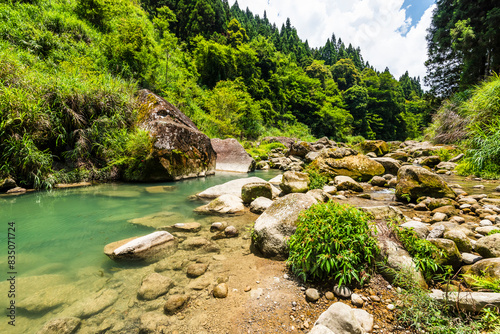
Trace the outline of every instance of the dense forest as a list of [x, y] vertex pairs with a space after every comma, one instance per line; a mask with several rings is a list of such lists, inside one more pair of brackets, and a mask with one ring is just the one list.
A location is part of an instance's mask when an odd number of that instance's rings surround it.
[[139, 89], [148, 88], [180, 108], [209, 137], [235, 137], [242, 141], [253, 140], [270, 135], [282, 135], [311, 140], [325, 136], [335, 140], [369, 139], [402, 140], [420, 137], [431, 119], [432, 107], [453, 93], [462, 92], [498, 69], [498, 30], [493, 27], [499, 12], [492, 1], [481, 1], [473, 5], [466, 1], [439, 1], [429, 36], [428, 83], [434, 95], [424, 93], [419, 80], [407, 73], [396, 79], [387, 68], [381, 72], [364, 60], [360, 50], [332, 35], [321, 48], [311, 48], [307, 41], [302, 41], [289, 19], [280, 28], [270, 22], [264, 12], [262, 17], [223, 0], [39, 0], [7, 1], [0, 1], [0, 177], [11, 175], [27, 186], [48, 187], [55, 182], [82, 178], [105, 179], [118, 176], [120, 168], [143, 158], [149, 146], [148, 135], [135, 127], [137, 108], [135, 96]]
[[497, 25], [500, 20], [500, 4], [493, 0], [482, 0], [478, 1], [462, 0], [458, 1], [440, 0], [437, 5], [428, 35], [429, 58], [426, 64], [428, 71], [426, 81], [434, 95], [444, 99], [427, 132], [428, 137], [441, 144], [456, 144], [467, 148], [466, 159], [459, 165], [458, 172], [464, 175], [474, 175], [486, 178], [500, 178], [500, 76], [500, 30]]

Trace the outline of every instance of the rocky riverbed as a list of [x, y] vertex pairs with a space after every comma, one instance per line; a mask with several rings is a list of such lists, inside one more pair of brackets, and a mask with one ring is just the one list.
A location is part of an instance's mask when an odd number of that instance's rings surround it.
[[[191, 205], [200, 215], [181, 218], [161, 211], [141, 217], [125, 216], [130, 223], [147, 231], [156, 230], [155, 239], [162, 235], [171, 244], [165, 253], [141, 253], [141, 262], [114, 262], [109, 258], [103, 264], [79, 268], [71, 277], [54, 274], [52, 269], [22, 278], [19, 285], [24, 287], [24, 296], [18, 302], [18, 328], [20, 333], [114, 333], [301, 333], [326, 329], [313, 326], [320, 317], [328, 319], [333, 314], [346, 314], [355, 318], [346, 325], [376, 333], [411, 332], [395, 322], [394, 313], [400, 303], [399, 291], [381, 275], [376, 275], [365, 288], [352, 291], [335, 288], [333, 282], [316, 285], [298, 281], [279, 258], [286, 258], [284, 239], [294, 231], [291, 227], [299, 211], [317, 202], [332, 200], [361, 207], [375, 215], [380, 234], [384, 237], [385, 221], [398, 217], [403, 228], [411, 228], [449, 253], [446, 264], [481, 274], [481, 265], [487, 262], [493, 276], [499, 276], [498, 235], [485, 236], [492, 230], [500, 229], [499, 182], [459, 178], [445, 169], [442, 179], [429, 169], [410, 164], [400, 173], [402, 163], [386, 160], [379, 163], [383, 170], [397, 168], [395, 175], [377, 171], [380, 167], [367, 162], [364, 155], [359, 165], [350, 161], [360, 155], [347, 148], [324, 152], [324, 144], [315, 159], [307, 152], [313, 162], [319, 158], [324, 170], [337, 174], [340, 159], [355, 170], [352, 175], [366, 181], [367, 170], [363, 166], [373, 166], [370, 182], [358, 182], [346, 175], [333, 176], [331, 184], [319, 190], [308, 191], [307, 175], [298, 171], [288, 171], [282, 176], [268, 182], [261, 179], [244, 179], [205, 190], [191, 197]], [[132, 249], [143, 249], [144, 242], [136, 242], [133, 247], [126, 240], [110, 247], [105, 252], [113, 259], [112, 252], [132, 254]], [[453, 290], [466, 292], [476, 307], [485, 302], [471, 288], [461, 281], [452, 281]], [[404, 186], [404, 193], [417, 197], [421, 191], [436, 195], [409, 203], [406, 197], [397, 194]], [[408, 254], [400, 256], [393, 263], [394, 267], [412, 260]], [[122, 193], [122, 198], [132, 198], [142, 191], [138, 189]], [[486, 292], [489, 302], [497, 303], [498, 295]], [[161, 195], [170, 190], [155, 188]], [[382, 251], [391, 258], [389, 247]], [[287, 229], [279, 228], [284, 221]], [[423, 163], [424, 157], [415, 162]]]

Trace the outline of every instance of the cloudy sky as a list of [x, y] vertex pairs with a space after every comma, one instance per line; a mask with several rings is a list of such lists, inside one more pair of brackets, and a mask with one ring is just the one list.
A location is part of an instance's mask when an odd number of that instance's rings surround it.
[[[308, 39], [310, 47], [323, 46], [332, 33], [341, 38], [346, 45], [352, 43], [354, 47], [359, 46], [365, 61], [369, 61], [375, 68], [383, 71], [387, 66], [398, 79], [407, 69], [411, 76], [424, 78], [426, 71], [424, 64], [427, 50], [425, 38], [427, 29], [430, 25], [435, 0], [237, 0], [241, 9], [249, 8], [253, 13], [262, 16], [265, 10], [270, 21], [276, 23], [279, 28], [289, 17], [293, 26], [297, 29], [299, 36], [302, 40]], [[234, 4], [235, 0], [230, 0], [230, 5]]]

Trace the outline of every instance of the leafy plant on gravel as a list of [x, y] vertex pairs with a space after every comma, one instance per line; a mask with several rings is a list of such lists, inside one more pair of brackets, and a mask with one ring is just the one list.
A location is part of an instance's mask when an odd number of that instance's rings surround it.
[[349, 205], [344, 205], [332, 202], [315, 205], [301, 213], [297, 225], [297, 230], [289, 239], [290, 252], [287, 264], [291, 266], [293, 272], [305, 281], [310, 278], [317, 279], [335, 279], [339, 285], [349, 285], [356, 282], [362, 285], [369, 277], [368, 272], [375, 262], [375, 258], [379, 251], [376, 241], [372, 234], [370, 219], [369, 215], [358, 209]]
[[489, 236], [490, 235], [496, 234], [500, 234], [500, 229], [498, 230], [494, 230], [490, 231], [487, 235]]

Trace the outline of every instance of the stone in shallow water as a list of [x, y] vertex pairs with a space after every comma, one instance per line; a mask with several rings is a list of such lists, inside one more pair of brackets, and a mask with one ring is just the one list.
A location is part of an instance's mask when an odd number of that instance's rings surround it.
[[198, 207], [193, 211], [199, 214], [212, 215], [240, 214], [245, 210], [243, 203], [240, 197], [231, 194], [227, 194], [219, 197], [210, 202], [209, 204]]
[[53, 319], [44, 324], [44, 325], [36, 334], [72, 334], [76, 332], [82, 321], [78, 318], [72, 317], [67, 318], [63, 318]]
[[158, 194], [170, 192], [176, 190], [176, 187], [174, 186], [153, 186], [151, 187], [147, 187], [145, 188], [146, 192], [150, 193], [151, 194]]
[[115, 290], [105, 289], [91, 296], [72, 305], [69, 309], [64, 311], [64, 313], [68, 313], [75, 317], [82, 318], [88, 318], [94, 315], [99, 313], [103, 310], [115, 303], [118, 298], [118, 292]]
[[119, 241], [109, 244], [104, 247], [104, 253], [113, 260], [145, 261], [155, 261], [167, 254], [173, 252], [177, 247], [177, 241], [170, 233], [163, 231], [158, 231], [145, 236], [132, 238]]
[[148, 312], [140, 316], [140, 328], [139, 333], [166, 333], [169, 324], [168, 317], [162, 313], [156, 312]]
[[75, 301], [78, 294], [73, 285], [66, 284], [64, 285], [51, 285], [48, 287], [38, 291], [17, 303], [17, 307], [31, 314], [44, 313], [50, 310], [58, 307], [64, 304], [69, 304]]
[[162, 229], [166, 226], [172, 225], [172, 223], [176, 223], [183, 222], [184, 218], [181, 214], [170, 212], [161, 212], [153, 214], [144, 217], [136, 218], [129, 220], [128, 222], [135, 225], [139, 225], [153, 228], [157, 229], [162, 228]]
[[208, 268], [208, 264], [204, 263], [196, 263], [189, 265], [187, 268], [187, 273], [188, 277], [194, 278], [198, 277], [202, 275], [206, 272]]
[[168, 277], [162, 275], [157, 273], [151, 273], [150, 275], [146, 276], [143, 280], [139, 289], [137, 295], [139, 299], [148, 300], [152, 300], [157, 298], [162, 295], [166, 294], [174, 285], [173, 280]]
[[196, 222], [192, 222], [188, 223], [178, 223], [171, 226], [167, 226], [158, 228], [160, 230], [166, 230], [176, 232], [199, 232], [201, 229], [201, 224]]
[[190, 298], [186, 295], [171, 295], [167, 300], [164, 306], [164, 311], [165, 313], [170, 315], [175, 313], [181, 310], [186, 305]]

